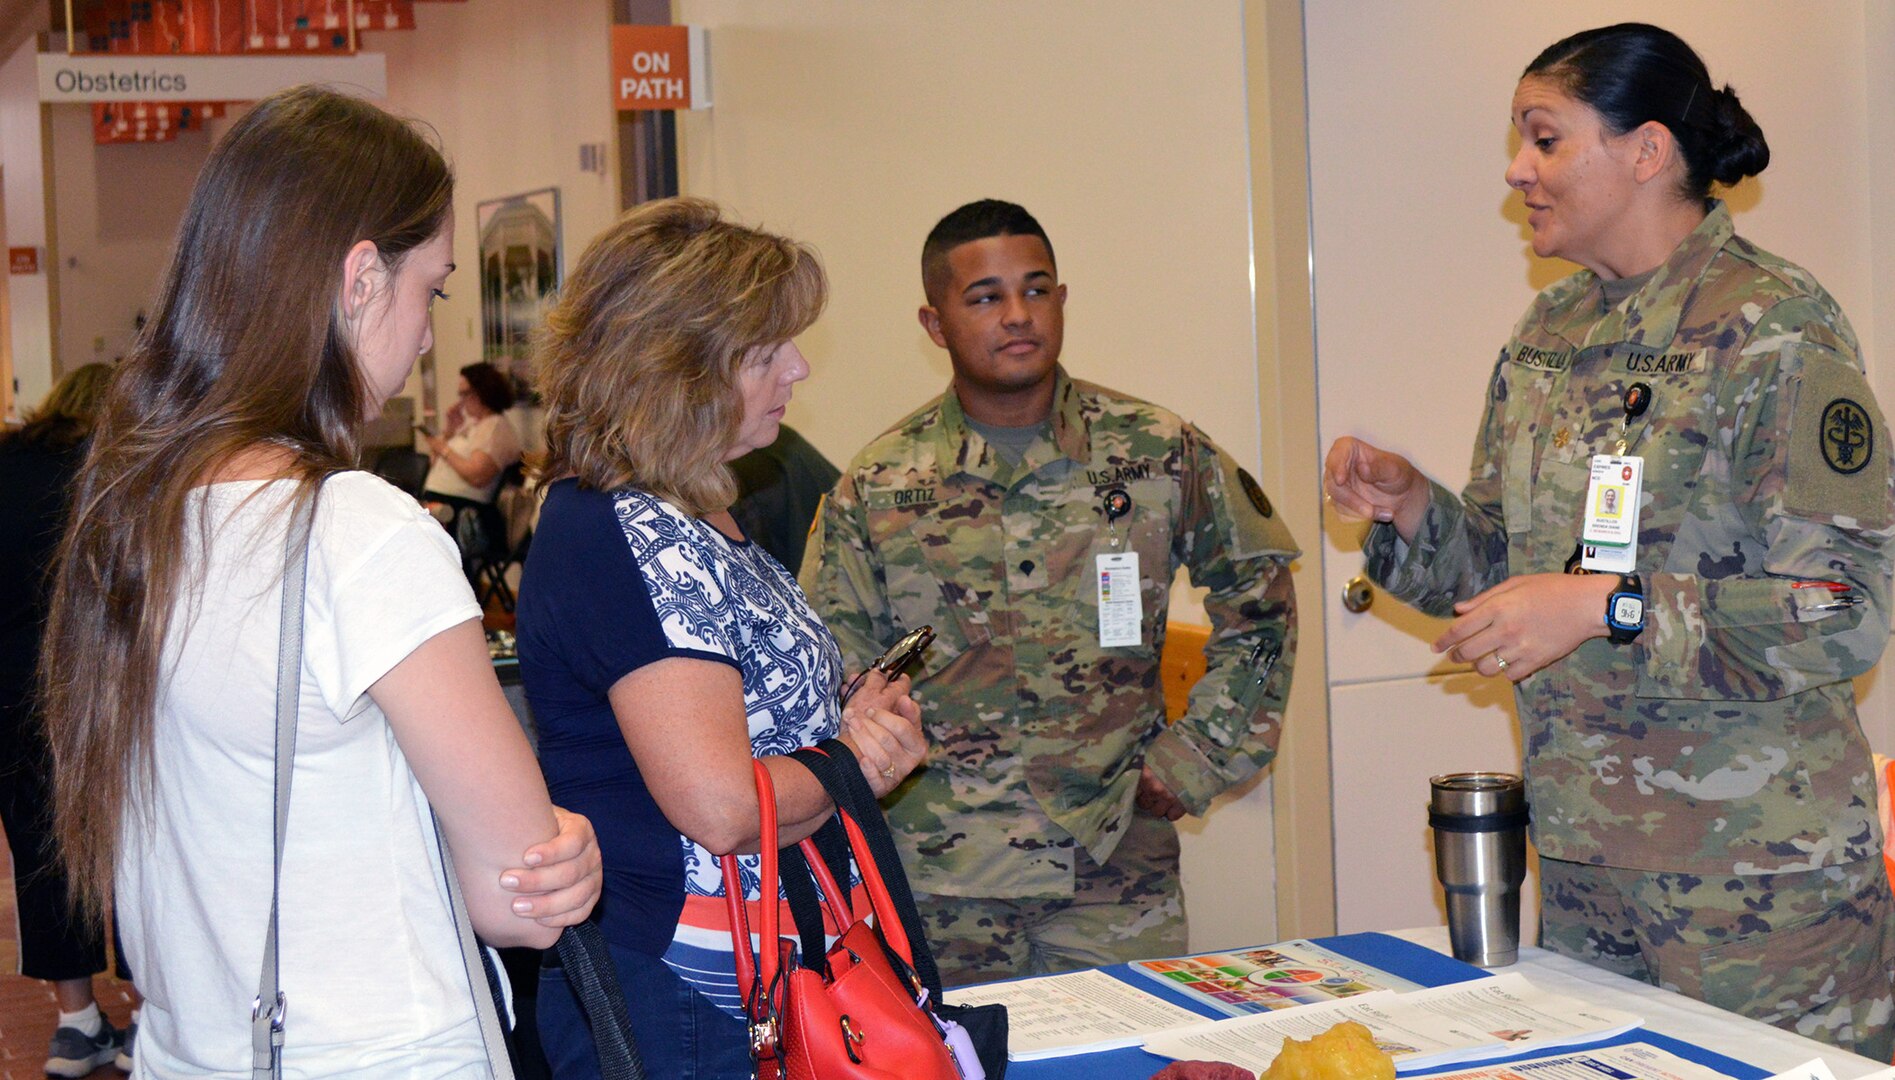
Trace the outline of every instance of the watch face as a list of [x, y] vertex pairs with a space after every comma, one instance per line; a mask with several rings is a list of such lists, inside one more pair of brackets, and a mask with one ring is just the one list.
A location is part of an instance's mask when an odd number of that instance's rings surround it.
[[1628, 594], [1619, 594], [1613, 597], [1611, 612], [1611, 622], [1622, 627], [1633, 628], [1642, 626], [1644, 610], [1644, 603], [1641, 597]]

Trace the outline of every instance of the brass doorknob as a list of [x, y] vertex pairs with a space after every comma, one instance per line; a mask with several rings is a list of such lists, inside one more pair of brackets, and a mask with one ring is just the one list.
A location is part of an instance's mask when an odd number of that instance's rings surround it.
[[1353, 613], [1360, 613], [1369, 609], [1373, 602], [1375, 593], [1372, 583], [1365, 577], [1358, 574], [1347, 581], [1343, 587], [1341, 599], [1346, 610]]

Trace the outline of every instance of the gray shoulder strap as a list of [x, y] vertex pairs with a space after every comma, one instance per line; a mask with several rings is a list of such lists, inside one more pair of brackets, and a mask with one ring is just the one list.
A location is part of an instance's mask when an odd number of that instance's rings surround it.
[[[300, 695], [307, 564], [318, 490], [295, 511], [286, 534], [277, 675], [272, 897], [258, 992], [252, 1004], [252, 1080], [280, 1080], [287, 999], [280, 987], [278, 946], [281, 870], [288, 815]], [[482, 947], [476, 940], [447, 844], [437, 818], [435, 826], [451, 908], [487, 1057], [495, 1080], [515, 1080], [483, 959]]]

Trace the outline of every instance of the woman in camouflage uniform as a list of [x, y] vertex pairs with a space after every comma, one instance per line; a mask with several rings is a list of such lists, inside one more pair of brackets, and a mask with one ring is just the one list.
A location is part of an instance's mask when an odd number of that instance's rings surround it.
[[[1585, 268], [1538, 296], [1495, 365], [1469, 483], [1457, 497], [1403, 459], [1350, 437], [1336, 441], [1325, 465], [1325, 488], [1342, 512], [1369, 518], [1368, 571], [1399, 599], [1453, 622], [1434, 648], [1516, 684], [1541, 874], [1544, 946], [1886, 1061], [1892, 1044], [1890, 885], [1883, 864], [1869, 751], [1856, 718], [1851, 679], [1879, 660], [1889, 632], [1890, 544], [1895, 518], [1886, 435], [1847, 318], [1809, 273], [1735, 236], [1730, 213], [1709, 191], [1762, 171], [1769, 151], [1757, 124], [1684, 42], [1658, 27], [1630, 23], [1580, 33], [1552, 45], [1525, 70], [1512, 104], [1521, 143], [1506, 180], [1524, 196], [1537, 255], [1567, 258]], [[1621, 506], [1634, 524], [1630, 549], [1582, 547]], [[1571, 573], [1617, 549], [1626, 572]]]

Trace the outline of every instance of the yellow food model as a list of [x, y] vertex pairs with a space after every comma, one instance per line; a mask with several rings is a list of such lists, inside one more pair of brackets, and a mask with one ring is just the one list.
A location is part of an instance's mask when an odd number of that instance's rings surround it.
[[1288, 1039], [1261, 1080], [1395, 1080], [1396, 1072], [1392, 1058], [1377, 1046], [1369, 1029], [1358, 1022], [1344, 1021], [1307, 1040]]

